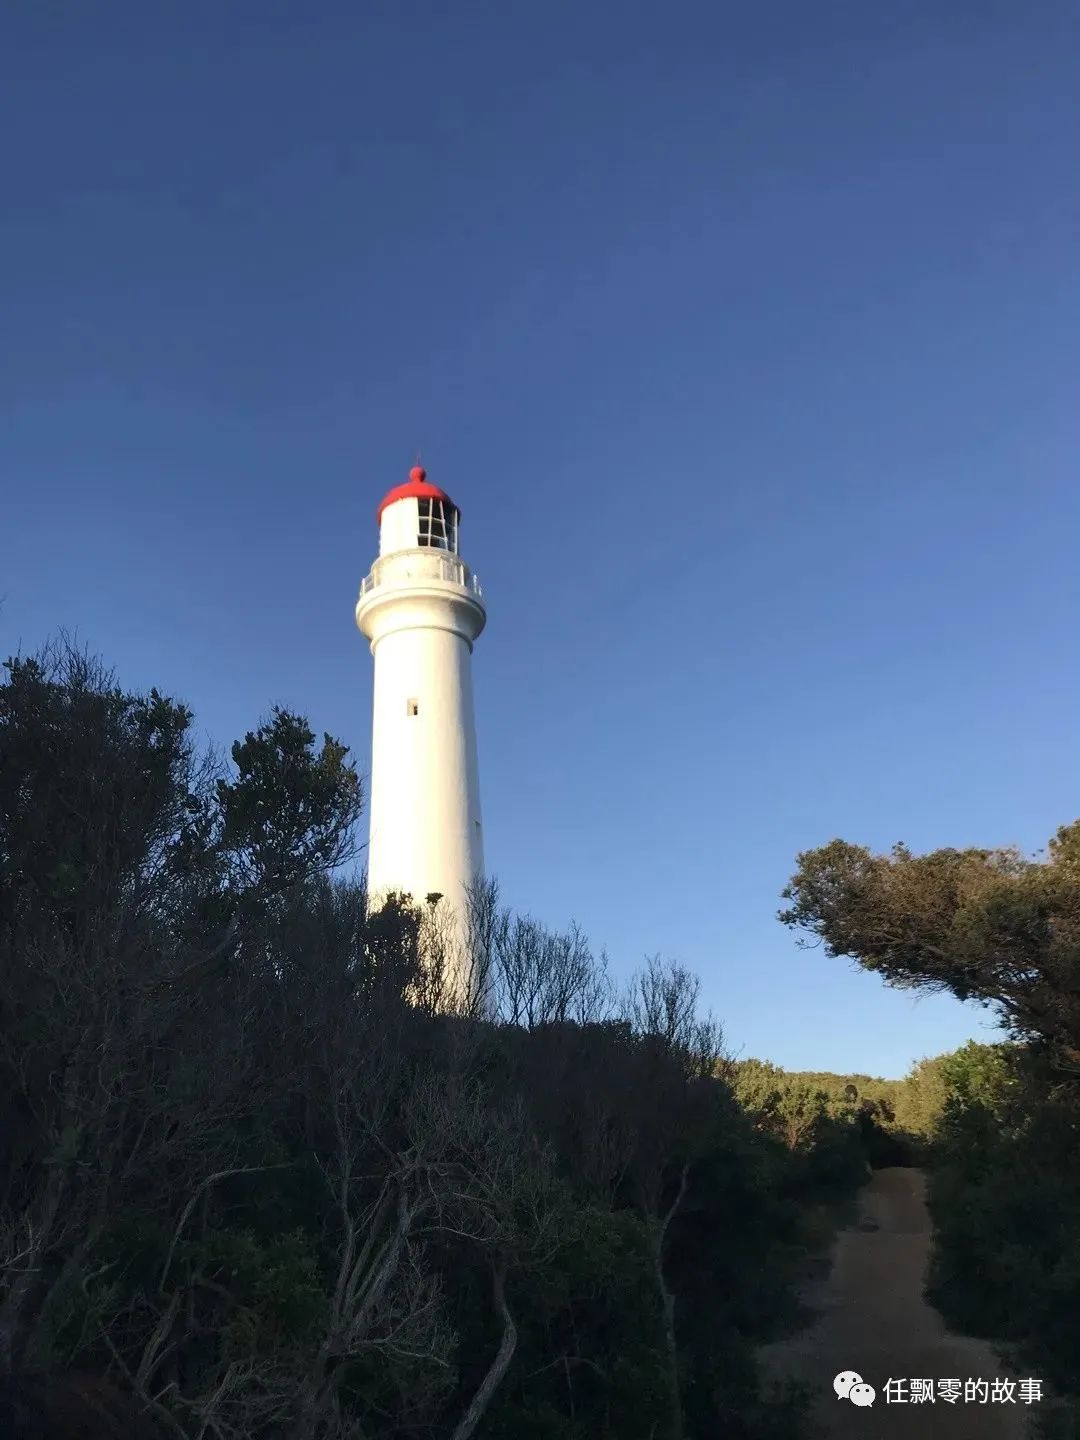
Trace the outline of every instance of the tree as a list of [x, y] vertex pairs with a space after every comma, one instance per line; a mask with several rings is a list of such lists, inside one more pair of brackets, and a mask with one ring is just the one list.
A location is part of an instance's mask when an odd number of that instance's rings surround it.
[[747, 1060], [734, 1064], [732, 1074], [733, 1089], [737, 1099], [751, 1113], [758, 1127], [782, 1140], [790, 1151], [808, 1150], [819, 1137], [833, 1110], [829, 1094], [810, 1079], [788, 1073], [766, 1062]]
[[1080, 1076], [1080, 993], [1074, 981], [1080, 961], [1080, 824], [1060, 829], [1042, 860], [1029, 860], [1013, 849], [938, 850], [919, 857], [900, 844], [884, 856], [839, 840], [797, 856], [798, 870], [783, 895], [791, 904], [779, 914], [785, 924], [808, 932], [832, 956], [849, 956], [893, 985], [943, 991], [992, 1006], [1015, 1037], [1044, 1044], [1057, 1067]]
[[314, 875], [336, 871], [357, 853], [355, 826], [362, 809], [362, 786], [354, 766], [347, 762], [348, 748], [327, 734], [316, 751], [314, 734], [304, 718], [275, 706], [271, 719], [231, 748], [236, 775], [217, 780], [215, 797], [220, 819], [219, 850], [230, 859], [240, 888], [274, 895]]
[[[282, 711], [237, 749], [237, 774], [223, 775], [190, 744], [190, 711], [155, 691], [144, 697], [122, 691], [105, 668], [62, 640], [33, 659], [10, 659], [0, 695], [0, 1048], [5, 1105], [18, 1150], [9, 1152], [0, 1221], [8, 1252], [0, 1257], [0, 1371], [47, 1344], [50, 1316], [71, 1291], [124, 1195], [141, 1194], [145, 1205], [168, 1205], [170, 1184], [199, 1164], [207, 1176], [234, 1166], [235, 1126], [266, 1100], [255, 1051], [242, 1039], [267, 992], [258, 919], [272, 899], [324, 872], [348, 854], [360, 783], [331, 740], [315, 755], [310, 730]], [[265, 812], [280, 799], [273, 824]]]
[[1077, 1107], [1073, 1086], [1061, 1083], [1044, 1056], [1016, 1043], [981, 1045], [971, 1042], [937, 1061], [946, 1096], [934, 1130], [934, 1164], [931, 1172], [930, 1205], [935, 1224], [935, 1241], [928, 1280], [928, 1294], [952, 1326], [1009, 1346], [1017, 1366], [1044, 1376], [1074, 1406], [1073, 1425], [1080, 1411], [1080, 1367], [1072, 1337], [1080, 1296], [1080, 1167], [1076, 1159]]
[[1072, 1336], [1080, 1303], [1080, 1169], [1075, 1142], [1080, 1113], [1080, 830], [1080, 821], [1058, 831], [1042, 857], [1029, 858], [1012, 849], [939, 850], [918, 857], [901, 844], [884, 856], [839, 840], [798, 857], [798, 870], [783, 895], [790, 903], [779, 918], [808, 933], [831, 955], [848, 956], [894, 985], [943, 991], [993, 1007], [1012, 1039], [996, 1046], [969, 1045], [952, 1055], [920, 1063], [896, 1093], [895, 1116], [901, 1125], [932, 1143], [931, 1208], [937, 1229], [928, 1292], [953, 1326], [1014, 1346], [1020, 1357], [1080, 1405], [1080, 1379]]
[[160, 890], [170, 843], [185, 823], [190, 799], [205, 782], [188, 740], [190, 713], [154, 691], [146, 698], [124, 694], [106, 670], [64, 643], [35, 658], [7, 662], [8, 682], [0, 688], [0, 963], [4, 979], [0, 1003], [0, 1036], [5, 1100], [17, 1140], [0, 1218], [8, 1240], [0, 1299], [0, 1370], [9, 1369], [35, 1334], [34, 1323], [99, 1233], [121, 1178], [148, 1142], [130, 1131], [127, 1083], [147, 1044], [153, 1008], [145, 984], [175, 958], [176, 947], [159, 928]]
[[68, 1374], [103, 1377], [99, 1398], [121, 1389], [138, 1415], [169, 1440], [511, 1440], [674, 1440], [683, 1434], [772, 1435], [779, 1416], [756, 1392], [751, 1351], [788, 1308], [802, 1237], [793, 1196], [809, 1173], [805, 1156], [756, 1131], [727, 1088], [718, 1025], [700, 1012], [697, 979], [682, 967], [650, 961], [629, 995], [615, 996], [605, 965], [576, 927], [560, 933], [500, 907], [494, 883], [477, 886], [465, 943], [481, 983], [468, 1003], [452, 1003], [461, 954], [435, 898], [416, 906], [397, 896], [372, 915], [361, 877], [341, 871], [353, 857], [362, 786], [341, 745], [280, 709], [222, 758], [195, 749], [189, 710], [159, 693], [129, 693], [100, 665], [61, 643], [33, 660], [11, 660], [0, 698], [0, 1383], [35, 1369], [58, 1396]]

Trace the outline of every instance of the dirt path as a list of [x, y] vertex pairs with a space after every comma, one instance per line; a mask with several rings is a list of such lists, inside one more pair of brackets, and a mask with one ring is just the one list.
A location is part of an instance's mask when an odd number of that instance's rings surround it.
[[[930, 1238], [923, 1174], [913, 1169], [894, 1168], [876, 1171], [861, 1193], [861, 1220], [838, 1237], [830, 1273], [808, 1302], [822, 1312], [812, 1328], [762, 1351], [765, 1375], [800, 1380], [812, 1388], [818, 1433], [829, 1440], [877, 1440], [895, 1436], [918, 1440], [1018, 1440], [1028, 1434], [1027, 1421], [1035, 1406], [1013, 1403], [944, 1402], [939, 1398], [933, 1404], [885, 1403], [887, 1379], [994, 1379], [1006, 1376], [987, 1343], [948, 1333], [939, 1315], [921, 1297]], [[872, 1408], [859, 1407], [833, 1393], [833, 1377], [843, 1370], [854, 1370], [878, 1392]]]

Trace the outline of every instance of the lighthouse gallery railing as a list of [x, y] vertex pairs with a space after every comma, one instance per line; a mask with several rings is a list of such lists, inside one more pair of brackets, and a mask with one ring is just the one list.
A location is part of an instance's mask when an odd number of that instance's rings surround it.
[[360, 598], [383, 584], [391, 585], [426, 580], [436, 580], [459, 585], [479, 598], [483, 596], [479, 581], [464, 562], [454, 557], [433, 553], [430, 549], [416, 552], [389, 555], [376, 560], [370, 573], [361, 581]]

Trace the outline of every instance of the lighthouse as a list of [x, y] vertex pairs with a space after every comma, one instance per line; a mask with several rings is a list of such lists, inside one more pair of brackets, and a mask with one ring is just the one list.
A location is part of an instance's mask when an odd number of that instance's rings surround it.
[[390, 490], [378, 507], [379, 553], [361, 587], [355, 613], [357, 625], [369, 642], [375, 665], [369, 819], [368, 880], [369, 905], [374, 911], [392, 891], [410, 896], [417, 906], [440, 904], [455, 939], [454, 973], [447, 977], [457, 1000], [471, 998], [473, 983], [466, 946], [468, 896], [483, 873], [483, 846], [471, 664], [473, 646], [487, 619], [478, 581], [458, 554], [460, 512], [447, 493], [429, 482], [424, 468], [412, 468], [407, 482]]

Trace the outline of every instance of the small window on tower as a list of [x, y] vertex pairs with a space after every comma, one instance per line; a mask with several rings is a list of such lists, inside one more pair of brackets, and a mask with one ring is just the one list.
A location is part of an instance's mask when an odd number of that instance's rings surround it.
[[417, 717], [419, 709], [417, 700], [411, 698], [407, 700], [407, 717]]

